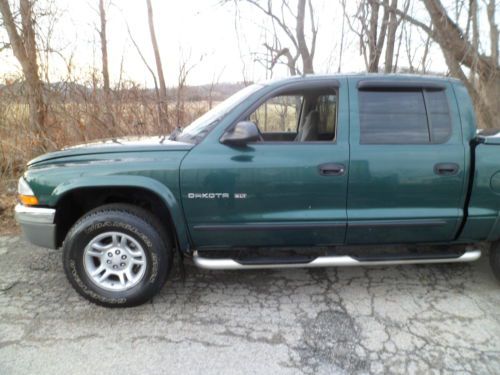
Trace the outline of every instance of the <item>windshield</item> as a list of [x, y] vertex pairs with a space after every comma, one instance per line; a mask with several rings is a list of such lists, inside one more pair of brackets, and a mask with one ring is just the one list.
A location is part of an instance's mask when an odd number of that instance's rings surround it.
[[239, 91], [200, 117], [185, 128], [181, 130], [174, 131], [169, 139], [183, 142], [196, 144], [203, 140], [208, 133], [216, 126], [221, 118], [242, 101], [262, 87], [260, 84], [254, 84]]

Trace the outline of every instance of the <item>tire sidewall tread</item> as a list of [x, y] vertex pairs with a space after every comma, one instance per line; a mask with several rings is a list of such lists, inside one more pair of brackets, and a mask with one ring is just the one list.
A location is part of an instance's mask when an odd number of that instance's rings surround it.
[[[162, 228], [158, 219], [151, 213], [138, 207], [126, 204], [109, 204], [90, 211], [75, 223], [68, 233], [63, 244], [63, 262], [66, 275], [74, 289], [85, 298], [99, 305], [109, 307], [124, 307], [137, 306], [150, 300], [164, 285], [173, 263], [173, 251], [171, 239]], [[89, 279], [84, 270], [83, 261], [83, 250], [90, 240], [100, 233], [115, 230], [133, 236], [143, 247], [148, 261], [146, 273], [140, 283], [128, 290], [120, 292], [108, 291], [100, 288]]]

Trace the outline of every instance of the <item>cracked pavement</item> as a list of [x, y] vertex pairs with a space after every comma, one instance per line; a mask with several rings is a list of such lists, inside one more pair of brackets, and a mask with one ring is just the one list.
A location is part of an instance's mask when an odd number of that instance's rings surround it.
[[128, 309], [107, 309], [90, 304], [74, 292], [63, 274], [60, 251], [37, 248], [16, 236], [0, 236], [0, 374], [165, 374], [173, 373], [192, 374], [494, 374], [500, 373], [500, 287], [490, 271], [487, 256], [472, 264], [427, 265], [390, 267], [270, 270], [256, 271], [204, 271], [188, 265], [185, 282], [174, 272], [160, 294], [150, 304]]

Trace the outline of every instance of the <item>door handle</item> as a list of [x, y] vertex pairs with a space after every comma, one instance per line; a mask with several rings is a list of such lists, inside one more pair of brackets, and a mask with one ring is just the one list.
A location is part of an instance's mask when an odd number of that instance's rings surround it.
[[434, 170], [435, 174], [440, 175], [451, 176], [456, 175], [459, 171], [459, 165], [455, 163], [439, 163], [434, 166]]
[[344, 175], [345, 171], [345, 165], [336, 163], [327, 163], [319, 165], [319, 173], [324, 176], [339, 176]]

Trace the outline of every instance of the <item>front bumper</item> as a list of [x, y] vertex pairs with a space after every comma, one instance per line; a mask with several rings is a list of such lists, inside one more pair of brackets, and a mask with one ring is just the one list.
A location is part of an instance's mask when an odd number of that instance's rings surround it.
[[15, 215], [16, 221], [20, 224], [25, 237], [32, 243], [38, 246], [48, 248], [57, 248], [56, 233], [56, 225], [54, 222], [56, 210], [49, 208], [31, 207], [20, 204], [17, 204], [15, 208]]

